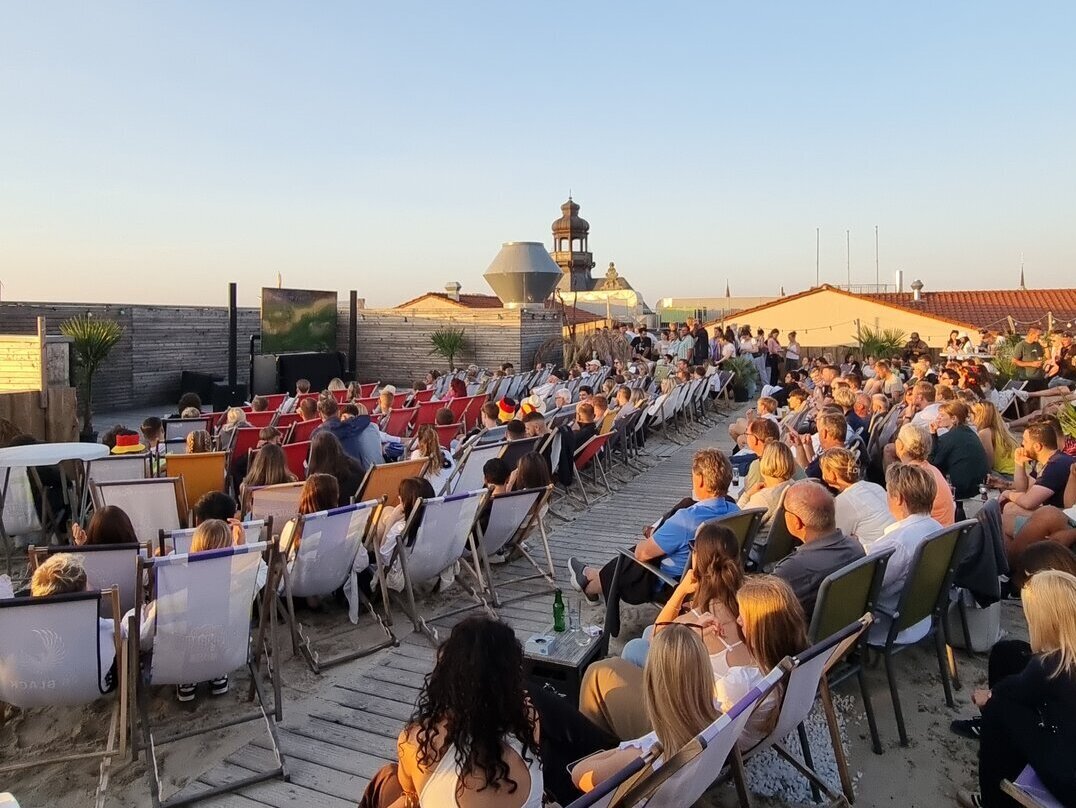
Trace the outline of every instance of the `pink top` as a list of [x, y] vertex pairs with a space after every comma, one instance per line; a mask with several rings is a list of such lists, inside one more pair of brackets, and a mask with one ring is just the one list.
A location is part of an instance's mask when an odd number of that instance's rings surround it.
[[946, 478], [938, 468], [924, 461], [916, 461], [911, 464], [926, 469], [933, 477], [937, 487], [937, 491], [930, 514], [941, 526], [945, 527], [955, 523], [955, 500]]

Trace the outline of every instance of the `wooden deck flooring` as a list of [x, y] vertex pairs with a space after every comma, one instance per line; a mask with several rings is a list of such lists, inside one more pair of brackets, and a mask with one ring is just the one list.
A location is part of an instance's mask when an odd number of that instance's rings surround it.
[[[280, 741], [291, 777], [289, 782], [272, 781], [244, 789], [232, 795], [208, 800], [202, 804], [235, 808], [302, 806], [306, 808], [343, 808], [355, 805], [370, 777], [385, 763], [396, 761], [396, 738], [410, 715], [425, 676], [433, 667], [436, 652], [424, 635], [411, 632], [410, 623], [402, 613], [394, 613], [400, 646], [333, 669], [320, 678], [312, 698], [300, 705], [285, 703], [284, 720], [279, 727]], [[559, 584], [568, 592], [564, 569], [569, 556], [576, 555], [601, 564], [638, 539], [641, 528], [690, 490], [690, 464], [695, 449], [712, 446], [728, 448], [726, 421], [722, 420], [683, 447], [669, 441], [652, 440], [648, 446], [652, 466], [627, 483], [614, 486], [614, 493], [575, 511], [577, 518], [567, 523], [547, 518], [549, 541]], [[530, 595], [495, 610], [522, 639], [550, 628], [552, 599], [547, 583], [535, 580], [497, 588], [502, 598]], [[239, 779], [272, 764], [267, 737], [246, 745], [188, 785], [183, 793], [191, 793]], [[495, 580], [506, 580], [533, 572], [533, 568], [523, 560], [495, 569]], [[463, 614], [431, 621], [443, 638]], [[437, 604], [442, 611], [472, 602], [465, 593]], [[598, 608], [584, 607], [584, 621], [598, 623], [602, 617]], [[529, 543], [541, 557], [540, 543], [530, 539]], [[566, 503], [557, 509], [569, 513]]]

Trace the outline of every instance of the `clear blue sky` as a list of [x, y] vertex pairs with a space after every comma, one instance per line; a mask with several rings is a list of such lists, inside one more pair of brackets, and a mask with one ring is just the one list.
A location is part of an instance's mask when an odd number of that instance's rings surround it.
[[735, 296], [796, 291], [814, 282], [816, 226], [822, 228], [822, 280], [845, 281], [845, 228], [851, 228], [853, 281], [874, 282], [874, 225], [880, 225], [883, 280], [898, 266], [933, 289], [1010, 287], [1016, 282], [1022, 252], [1031, 286], [1072, 285], [1076, 259], [1076, 66], [1072, 46], [1076, 7], [1073, 3], [547, 3], [201, 2], [145, 3], [7, 2], [0, 12], [0, 273], [4, 299], [223, 303], [226, 280], [239, 281], [241, 302], [251, 304], [280, 271], [287, 286], [358, 291], [372, 305], [390, 305], [457, 279], [470, 291], [489, 291], [480, 277], [504, 240], [550, 241], [550, 226], [570, 188], [591, 223], [591, 247], [601, 273], [610, 260], [648, 297], [722, 295], [727, 278]]

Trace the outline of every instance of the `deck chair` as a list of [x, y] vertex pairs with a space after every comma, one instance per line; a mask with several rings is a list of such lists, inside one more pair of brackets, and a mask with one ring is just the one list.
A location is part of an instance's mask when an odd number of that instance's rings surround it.
[[407, 408], [405, 407], [393, 408], [380, 427], [381, 431], [389, 435], [400, 438], [405, 437], [408, 433], [410, 424], [419, 410], [418, 406]]
[[298, 515], [299, 505], [303, 483], [295, 482], [252, 488], [250, 518], [254, 520], [272, 520], [273, 525], [280, 529]]
[[430, 402], [434, 397], [435, 391], [431, 388], [427, 389], [414, 391], [412, 397], [414, 404], [420, 404]]
[[[258, 664], [264, 649], [251, 643], [251, 624], [260, 558], [272, 545], [264, 542], [195, 554], [139, 559], [140, 581], [148, 574], [155, 590], [156, 628], [151, 655], [140, 651], [138, 615], [131, 615], [128, 630], [129, 685], [136, 698], [140, 741], [132, 714], [132, 744], [136, 757], [140, 748], [145, 748], [148, 760], [147, 771], [153, 808], [186, 804], [240, 789], [273, 778], [288, 779], [286, 766], [277, 741], [276, 722], [282, 718], [273, 631], [263, 634], [274, 665], [269, 668], [275, 695], [275, 710], [267, 708]], [[192, 796], [161, 800], [162, 782], [157, 748], [169, 743], [252, 721], [264, 721], [275, 766]], [[257, 697], [257, 709], [239, 717], [161, 737], [156, 730], [149, 707], [148, 687], [207, 681], [231, 674], [245, 666], [251, 679], [251, 698]]]
[[1003, 780], [1001, 784], [1002, 791], [1013, 799], [1020, 805], [1026, 808], [1064, 808], [1063, 803], [1055, 797], [1041, 780], [1033, 768], [1028, 764], [1014, 781]]
[[463, 432], [463, 422], [445, 425], [435, 425], [434, 429], [437, 434], [439, 445], [445, 449], [451, 450], [452, 444]]
[[883, 656], [897, 723], [901, 746], [908, 746], [908, 739], [901, 707], [892, 656], [908, 647], [896, 643], [899, 633], [927, 618], [931, 620], [929, 635], [933, 635], [947, 706], [954, 707], [951, 678], [958, 683], [955, 658], [948, 639], [945, 615], [949, 605], [949, 595], [956, 567], [961, 555], [961, 547], [968, 533], [978, 525], [977, 519], [959, 522], [934, 533], [917, 548], [895, 613], [889, 614], [878, 608], [874, 610], [887, 615], [892, 620], [884, 645], [869, 644], [873, 648], [878, 648]]
[[634, 782], [650, 761], [646, 757], [638, 756], [616, 774], [606, 779], [596, 787], [570, 803], [564, 808], [608, 808], [613, 798], [622, 786]]
[[[311, 441], [297, 443], [293, 442], [282, 445], [281, 448], [284, 453], [286, 466], [290, 472], [296, 476], [299, 481], [305, 480], [307, 475], [307, 463], [311, 446]], [[258, 449], [251, 449], [248, 454], [248, 468], [250, 468]]]
[[[293, 653], [301, 655], [314, 673], [319, 673], [325, 668], [362, 657], [398, 644], [396, 637], [360, 589], [355, 564], [358, 553], [367, 554], [363, 543], [370, 525], [374, 524], [383, 499], [366, 501], [312, 514], [300, 516], [283, 529], [281, 540], [282, 551], [279, 555], [267, 588], [274, 593], [282, 586], [285, 600], [284, 616], [292, 637]], [[352, 596], [369, 608], [386, 638], [377, 643], [324, 659], [314, 650], [295, 613], [294, 599], [300, 597], [327, 597], [346, 585], [350, 578], [352, 585], [349, 601]], [[382, 579], [381, 586], [386, 616], [389, 609], [387, 590]], [[353, 612], [353, 622], [357, 622], [357, 612]]]
[[488, 400], [488, 396], [483, 393], [478, 394], [473, 394], [467, 399], [468, 403], [466, 408], [456, 420], [463, 421], [467, 430], [476, 426], [480, 423], [481, 406]]
[[622, 787], [610, 802], [610, 808], [627, 808], [631, 806], [646, 806], [650, 808], [680, 808], [697, 803], [717, 780], [755, 710], [786, 677], [787, 658], [766, 676], [733, 706], [664, 763], [655, 768], [653, 762], [635, 782]]
[[[808, 642], [815, 643], [835, 633], [864, 614], [873, 612], [882, 585], [887, 564], [894, 551], [892, 549], [868, 555], [828, 575], [819, 586], [815, 606], [808, 633]], [[862, 662], [857, 660], [845, 664], [828, 678], [830, 686], [834, 687], [853, 675], [857, 676], [872, 741], [872, 750], [881, 755], [882, 749], [869, 689]], [[865, 644], [865, 636], [860, 644]]]
[[[743, 778], [742, 762], [770, 747], [809, 781], [816, 798], [819, 791], [824, 792], [832, 804], [846, 805], [854, 801], [854, 793], [826, 675], [860, 640], [872, 623], [871, 614], [864, 614], [859, 619], [802, 652], [793, 659], [781, 663], [789, 672], [776, 725], [766, 738], [744, 753], [737, 750], [733, 770], [742, 805], [750, 808], [750, 801]], [[816, 697], [821, 697], [844, 795], [834, 792], [815, 770], [804, 723], [812, 710]], [[783, 742], [794, 730], [798, 733], [803, 759], [802, 763], [786, 749]]]
[[243, 456], [256, 447], [259, 440], [260, 428], [248, 427], [240, 427], [234, 431], [233, 437], [230, 445], [223, 448], [231, 453], [231, 458], [238, 458]]
[[[517, 600], [534, 597], [536, 592], [503, 600], [499, 599], [494, 582], [489, 558], [511, 546], [520, 552], [535, 569], [537, 573], [505, 581], [500, 584], [507, 587], [520, 582], [543, 578], [555, 589], [555, 570], [541, 514], [552, 493], [553, 485], [543, 488], [535, 488], [495, 495], [490, 498], [489, 519], [485, 529], [477, 528], [478, 538], [473, 556], [473, 573], [488, 594], [494, 607]], [[523, 546], [523, 542], [536, 526], [539, 530], [548, 567], [548, 573]]]
[[[158, 555], [163, 556], [171, 554], [186, 554], [190, 552], [191, 544], [196, 528], [188, 528], [183, 530], [169, 531], [161, 530], [158, 537]], [[271, 541], [273, 536], [273, 519], [271, 515], [263, 519], [248, 520], [241, 523], [244, 533], [244, 543], [249, 544]]]
[[380, 401], [379, 397], [371, 394], [370, 396], [366, 396], [360, 397], [354, 400], [355, 404], [366, 408], [369, 414], [373, 415], [376, 409], [379, 407]]
[[139, 480], [100, 482], [90, 482], [91, 494], [95, 509], [111, 505], [121, 508], [131, 520], [138, 542], [155, 542], [160, 529], [175, 530], [186, 526], [188, 507], [182, 482], [177, 476]]
[[[474, 542], [474, 528], [480, 508], [489, 494], [485, 488], [464, 493], [419, 500], [409, 517], [390, 561], [399, 560], [404, 580], [405, 610], [413, 623], [415, 630], [421, 632], [436, 645], [438, 641], [437, 632], [417, 610], [414, 585], [437, 577], [441, 571], [450, 567], [462, 558], [470, 543], [471, 553], [477, 553]], [[481, 600], [480, 596], [472, 591], [472, 595]], [[414, 534], [412, 541], [404, 538]]]
[[797, 539], [788, 531], [785, 519], [785, 512], [782, 500], [769, 524], [769, 532], [764, 544], [760, 545], [755, 541], [752, 559], [756, 561], [754, 565], [757, 571], [769, 573], [777, 563], [792, 553], [798, 543]]
[[[127, 751], [127, 676], [121, 651], [119, 597], [114, 587], [99, 591], [43, 597], [20, 597], [0, 600], [0, 701], [22, 709], [74, 706], [95, 702], [109, 693], [101, 684], [115, 660], [117, 667], [115, 676], [117, 687], [107, 737], [103, 745], [91, 750], [79, 750], [56, 756], [6, 753], [0, 762], [0, 776], [31, 767], [101, 758], [95, 806], [103, 807], [112, 757], [124, 758]], [[106, 635], [98, 623], [101, 613], [113, 619], [112, 631]]]
[[139, 454], [113, 455], [89, 461], [85, 465], [85, 483], [83, 487], [83, 502], [81, 512], [86, 514], [90, 500], [90, 489], [89, 482], [103, 482], [144, 479], [151, 476], [148, 452]]
[[[140, 555], [148, 555], [150, 545], [138, 543], [105, 545], [80, 545], [36, 547], [31, 545], [28, 549], [28, 557], [31, 573], [51, 555], [58, 553], [66, 553], [78, 557], [86, 570], [88, 590], [104, 590], [112, 587], [116, 590], [121, 614], [134, 607], [137, 587], [137, 560]], [[102, 617], [110, 617], [110, 603], [102, 602]]]
[[578, 503], [579, 501], [574, 492], [577, 488], [582, 495], [582, 504], [589, 506], [591, 502], [584, 477], [588, 476], [596, 488], [603, 483], [607, 493], [612, 494], [604, 468], [601, 463], [598, 454], [605, 446], [612, 435], [608, 434], [602, 435], [594, 435], [581, 445], [575, 449], [573, 460], [576, 473], [571, 484], [564, 489], [567, 495]]
[[364, 383], [359, 384], [359, 398], [366, 398], [374, 395], [380, 383], [378, 380], [374, 382]]
[[438, 401], [426, 401], [417, 404], [417, 411], [415, 415], [414, 423], [415, 429], [424, 425], [433, 425], [435, 422], [436, 413], [441, 409], [445, 408], [444, 402]]
[[428, 459], [420, 458], [415, 460], [407, 460], [391, 463], [375, 464], [368, 469], [352, 501], [356, 503], [374, 499], [381, 499], [394, 506], [398, 500], [400, 483], [405, 479], [413, 477], [420, 477], [425, 473], [428, 463]]
[[257, 412], [248, 412], [246, 416], [246, 421], [250, 428], [260, 429], [274, 425], [278, 415], [275, 409]]
[[[168, 418], [163, 420], [164, 432], [164, 439], [166, 446], [171, 451], [185, 452], [186, 438], [190, 433], [201, 430], [212, 432], [214, 420], [214, 413], [194, 418]], [[177, 449], [180, 445], [184, 449]]]
[[752, 508], [741, 510], [709, 521], [709, 524], [718, 524], [731, 530], [736, 538], [740, 554], [741, 566], [746, 567], [748, 555], [759, 532], [767, 508]]
[[479, 433], [477, 437], [476, 445], [486, 445], [503, 442], [505, 441], [507, 428], [506, 426], [499, 426], [488, 429], [486, 429]]
[[288, 443], [296, 443], [309, 442], [312, 438], [314, 432], [322, 423], [321, 419], [316, 418], [303, 421], [297, 421], [292, 425], [290, 434], [288, 438]]
[[225, 492], [228, 452], [209, 452], [198, 454], [165, 455], [167, 471], [171, 477], [180, 478], [184, 487], [186, 504], [192, 508], [207, 492]]
[[301, 420], [301, 416], [297, 413], [283, 413], [278, 415], [276, 422], [274, 425], [282, 434], [287, 434], [293, 425], [297, 423]]
[[488, 460], [501, 457], [511, 444], [507, 442], [498, 443], [471, 447], [460, 461], [452, 475], [446, 483], [445, 490], [439, 493], [476, 490], [484, 487], [483, 466]]
[[508, 441], [504, 451], [500, 457], [506, 464], [510, 470], [514, 471], [520, 460], [525, 455], [538, 450], [539, 446], [542, 442], [542, 436], [536, 436], [537, 437], [524, 438], [512, 441]]

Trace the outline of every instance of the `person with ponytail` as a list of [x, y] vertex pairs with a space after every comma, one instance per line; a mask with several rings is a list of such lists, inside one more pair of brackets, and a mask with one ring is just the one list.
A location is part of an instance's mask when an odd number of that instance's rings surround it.
[[645, 664], [653, 636], [667, 626], [675, 622], [705, 623], [708, 628], [705, 638], [709, 654], [722, 652], [732, 643], [741, 640], [737, 623], [738, 611], [736, 595], [744, 579], [739, 560], [738, 544], [734, 535], [728, 528], [712, 523], [704, 523], [696, 530], [690, 565], [659, 614], [654, 625], [644, 629], [643, 636], [626, 642], [622, 654], [622, 658], [642, 668]]

